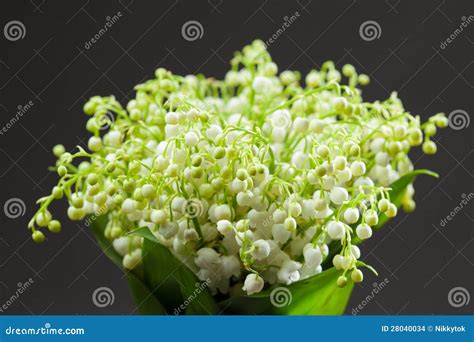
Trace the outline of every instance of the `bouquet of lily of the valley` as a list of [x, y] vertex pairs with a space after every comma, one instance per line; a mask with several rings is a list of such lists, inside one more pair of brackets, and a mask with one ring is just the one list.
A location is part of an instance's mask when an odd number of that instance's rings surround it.
[[302, 81], [299, 71], [279, 71], [261, 41], [256, 41], [236, 54], [223, 81], [198, 75], [178, 76], [162, 68], [156, 70], [155, 78], [135, 87], [137, 96], [123, 107], [114, 97], [93, 97], [84, 105], [84, 112], [90, 116], [86, 126], [91, 135], [86, 149], [80, 146], [73, 152], [66, 152], [62, 145], [54, 146], [53, 153], [58, 157], [55, 167], [60, 178], [50, 195], [38, 200], [40, 207], [29, 224], [34, 241], [43, 242], [45, 228], [54, 233], [61, 231], [61, 223], [53, 218], [47, 207], [56, 199], [65, 198], [69, 204], [67, 215], [72, 220], [83, 220], [94, 232], [104, 252], [127, 273], [130, 287], [140, 312], [155, 314], [256, 314], [342, 314], [355, 283], [363, 281], [365, 272], [377, 272], [364, 262], [358, 245], [379, 230], [389, 218], [395, 217], [401, 206], [408, 213], [415, 209], [413, 181], [418, 174], [434, 174], [425, 170], [415, 170], [408, 154], [412, 147], [421, 146], [424, 153], [435, 154], [437, 145], [431, 140], [438, 127], [445, 127], [448, 121], [441, 112], [424, 123], [406, 111], [395, 92], [385, 101], [363, 102], [360, 87], [369, 83], [369, 76], [357, 73], [353, 65], [346, 65], [338, 72], [333, 62], [325, 62], [320, 69], [310, 71]]

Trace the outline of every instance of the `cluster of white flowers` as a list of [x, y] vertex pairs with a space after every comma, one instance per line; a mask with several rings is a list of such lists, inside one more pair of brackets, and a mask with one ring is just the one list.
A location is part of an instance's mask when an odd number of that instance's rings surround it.
[[[330, 243], [339, 250], [332, 260], [333, 266], [344, 271], [337, 283], [343, 287], [350, 276], [356, 283], [363, 280], [361, 252], [351, 241], [369, 239], [381, 213], [394, 218], [398, 208], [389, 200], [389, 185], [414, 168], [407, 154], [411, 147], [421, 145], [426, 154], [436, 153], [436, 146], [430, 139], [439, 127], [446, 127], [447, 121], [441, 112], [420, 125], [420, 119], [406, 112], [395, 92], [384, 102], [364, 103], [358, 86], [369, 84], [368, 75], [357, 74], [353, 66], [345, 64], [340, 73], [331, 61], [324, 63], [320, 69], [309, 72], [302, 86], [299, 72], [284, 71], [279, 74], [262, 42], [256, 41], [236, 54], [223, 81], [190, 75], [181, 77], [159, 68], [154, 79], [136, 86], [137, 96], [124, 108], [112, 97], [93, 97], [85, 104], [84, 111], [91, 116], [86, 127], [92, 135], [88, 142], [89, 153], [80, 147], [77, 153], [67, 153], [61, 144], [52, 150], [58, 158], [56, 168], [61, 179], [50, 195], [39, 200], [41, 207], [30, 223], [34, 240], [40, 242], [44, 240], [41, 226], [57, 233], [61, 227], [59, 221], [53, 220], [47, 209], [52, 200], [66, 196], [70, 205], [67, 212], [70, 220], [83, 220], [88, 214], [105, 213], [108, 219], [105, 235], [123, 258], [123, 266], [130, 270], [141, 264], [142, 238], [124, 234], [144, 225], [202, 280], [207, 280], [213, 293], [236, 293], [242, 289], [251, 294], [260, 292], [266, 284], [290, 284], [322, 272], [322, 264], [330, 253]], [[413, 189], [410, 185], [403, 199], [404, 210], [414, 210]], [[76, 158], [87, 158], [77, 165], [72, 164]]]

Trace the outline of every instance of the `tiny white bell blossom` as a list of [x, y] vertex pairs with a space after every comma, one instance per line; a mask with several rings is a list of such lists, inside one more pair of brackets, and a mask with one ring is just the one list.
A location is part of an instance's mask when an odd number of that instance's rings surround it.
[[227, 205], [220, 205], [215, 208], [214, 214], [217, 221], [224, 220], [230, 220], [231, 218], [231, 210], [229, 206]]
[[299, 280], [300, 278], [300, 274], [298, 271], [302, 266], [301, 264], [297, 262], [292, 260], [287, 260], [289, 261], [285, 261], [278, 272], [278, 278], [279, 280], [287, 285], [289, 285]]
[[255, 274], [252, 273], [248, 275], [247, 276], [245, 280], [244, 285], [242, 289], [247, 292], [248, 295], [252, 295], [252, 294], [261, 292], [264, 286], [264, 279], [259, 276]]
[[261, 94], [267, 93], [271, 91], [272, 87], [272, 83], [270, 79], [266, 77], [261, 76], [257, 76], [254, 80], [252, 86], [256, 93]]
[[351, 169], [352, 175], [357, 177], [360, 176], [364, 175], [366, 171], [366, 166], [364, 162], [360, 161], [354, 161], [351, 165]]
[[231, 276], [237, 277], [240, 275], [241, 271], [241, 264], [239, 258], [235, 255], [225, 255], [221, 257], [221, 259], [222, 271], [225, 278], [229, 279]]
[[348, 200], [348, 193], [346, 189], [341, 187], [335, 187], [331, 190], [330, 195], [330, 199], [334, 204], [339, 205]]
[[359, 238], [363, 240], [370, 238], [372, 235], [372, 230], [369, 225], [368, 225], [364, 223], [359, 225], [356, 228], [356, 233]]
[[289, 230], [285, 228], [286, 227], [282, 224], [274, 224], [272, 228], [272, 233], [274, 240], [282, 244], [286, 242], [290, 237], [291, 234]]
[[339, 221], [329, 221], [327, 224], [327, 231], [329, 236], [334, 240], [340, 240], [344, 237], [345, 231], [345, 227], [343, 223]]
[[306, 264], [310, 266], [311, 267], [320, 265], [323, 257], [319, 248], [315, 248], [313, 244], [306, 244], [303, 250], [303, 253]]
[[359, 218], [359, 210], [356, 208], [348, 208], [344, 213], [344, 217], [345, 221], [349, 224], [352, 224], [357, 222]]
[[266, 258], [270, 253], [270, 246], [268, 242], [264, 240], [260, 239], [253, 242], [254, 250], [252, 251], [252, 255], [258, 260], [260, 260]]
[[136, 249], [130, 253], [126, 254], [123, 259], [123, 266], [127, 269], [133, 269], [137, 266], [142, 262], [142, 250], [140, 249]]
[[216, 265], [220, 263], [220, 260], [219, 255], [214, 249], [205, 247], [200, 249], [197, 252], [197, 257], [195, 258], [195, 262], [198, 267], [202, 268], [209, 269], [216, 266]]

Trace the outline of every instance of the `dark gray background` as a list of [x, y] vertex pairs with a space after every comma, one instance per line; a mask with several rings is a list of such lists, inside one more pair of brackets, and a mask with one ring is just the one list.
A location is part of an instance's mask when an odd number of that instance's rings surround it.
[[[26, 224], [36, 209], [35, 200], [48, 192], [58, 178], [46, 168], [55, 162], [50, 150], [56, 143], [63, 143], [70, 149], [84, 142], [88, 135], [84, 127], [87, 117], [80, 111], [84, 102], [89, 96], [115, 94], [122, 103], [133, 96], [133, 86], [152, 77], [156, 67], [161, 66], [180, 74], [201, 72], [209, 76], [222, 77], [234, 52], [258, 37], [266, 41], [284, 22], [284, 17], [299, 12], [301, 16], [269, 49], [281, 70], [289, 68], [305, 72], [331, 58], [341, 67], [345, 62], [372, 76], [372, 84], [363, 92], [367, 100], [385, 99], [393, 89], [398, 91], [408, 110], [425, 118], [439, 111], [449, 112], [460, 109], [472, 114], [472, 88], [473, 24], [444, 49], [439, 46], [461, 24], [461, 17], [472, 15], [473, 1], [263, 1], [94, 1], [0, 1], [0, 127], [13, 117], [18, 106], [33, 100], [34, 106], [0, 138], [0, 204], [15, 196], [26, 203], [26, 215], [11, 220], [0, 210], [0, 306], [16, 291], [17, 285], [32, 277], [35, 283], [4, 313], [9, 314], [131, 314], [134, 307], [121, 272], [104, 256], [83, 224], [66, 223], [64, 203], [52, 206], [64, 224], [63, 234], [47, 235], [48, 241], [42, 245], [32, 243]], [[460, 203], [462, 194], [473, 193], [473, 134], [472, 125], [460, 130], [444, 129], [437, 136], [439, 152], [434, 156], [413, 155], [417, 168], [429, 168], [440, 173], [440, 180], [423, 177], [416, 182], [417, 211], [410, 215], [401, 214], [372, 239], [362, 246], [363, 258], [380, 272], [379, 278], [367, 274], [365, 283], [356, 287], [347, 311], [348, 315], [370, 292], [373, 283], [388, 279], [389, 283], [359, 314], [467, 314], [472, 312], [472, 303], [456, 309], [448, 303], [448, 291], [459, 286], [473, 293], [472, 228], [474, 215], [471, 203], [442, 228], [440, 221]], [[101, 286], [112, 288], [116, 302], [105, 308], [97, 308], [91, 301], [92, 291]], [[204, 28], [204, 37], [192, 43], [181, 37], [181, 26], [189, 20], [198, 20]], [[13, 42], [5, 40], [3, 26], [11, 20], [20, 20], [26, 27], [26, 38]], [[88, 51], [84, 46], [104, 24], [107, 16], [114, 16], [120, 10], [123, 17]], [[381, 26], [381, 37], [372, 41], [364, 41], [359, 34], [359, 25], [368, 20], [375, 20]]]

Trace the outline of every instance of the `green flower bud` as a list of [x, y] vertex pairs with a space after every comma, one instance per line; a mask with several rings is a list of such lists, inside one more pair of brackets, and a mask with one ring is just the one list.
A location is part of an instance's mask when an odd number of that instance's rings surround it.
[[224, 187], [224, 180], [220, 177], [216, 177], [218, 178], [214, 178], [211, 182], [211, 185], [215, 191], [219, 191], [223, 189]]
[[436, 144], [432, 141], [427, 141], [422, 145], [422, 149], [425, 154], [434, 154], [437, 152], [437, 148]]
[[55, 199], [59, 199], [63, 197], [63, 192], [62, 188], [61, 188], [57, 186], [55, 186], [54, 188], [53, 186], [52, 194]]
[[114, 239], [116, 239], [122, 236], [123, 234], [123, 230], [118, 226], [113, 226], [111, 229], [110, 233], [110, 237]]
[[221, 169], [220, 173], [224, 180], [228, 180], [232, 177], [232, 173], [231, 169], [227, 166], [225, 166]]
[[155, 191], [156, 193], [155, 187], [151, 184], [144, 184], [141, 189], [141, 193], [144, 198], [153, 198], [155, 195]]
[[130, 193], [131, 192], [135, 189], [135, 181], [131, 179], [130, 180], [126, 180], [123, 185], [123, 187], [125, 191]]
[[248, 174], [246, 170], [244, 169], [238, 169], [236, 173], [236, 177], [240, 180], [244, 181], [245, 180], [248, 178]]
[[355, 74], [355, 69], [353, 65], [349, 64], [345, 64], [342, 69], [342, 74], [347, 77], [349, 77]]
[[135, 199], [137, 201], [142, 201], [144, 199], [144, 195], [143, 197], [142, 192], [140, 188], [136, 188], [133, 193], [133, 199]]
[[225, 158], [224, 157], [226, 153], [225, 148], [221, 147], [217, 147], [214, 151], [214, 158], [219, 159]]
[[370, 79], [368, 75], [364, 74], [360, 74], [358, 78], [359, 83], [363, 86], [368, 85], [370, 83]]
[[59, 233], [61, 230], [61, 223], [57, 220], [53, 220], [49, 222], [48, 226], [48, 230], [53, 233]]
[[106, 171], [109, 173], [111, 173], [115, 170], [116, 166], [117, 165], [113, 162], [109, 162], [111, 163], [108, 163], [106, 167]]
[[87, 183], [90, 185], [94, 185], [98, 183], [99, 178], [97, 174], [92, 173], [87, 176]]
[[39, 230], [35, 230], [32, 234], [32, 239], [33, 237], [34, 242], [38, 243], [42, 243], [45, 239], [45, 238], [44, 234], [40, 231]]
[[322, 177], [325, 175], [326, 175], [327, 170], [326, 169], [324, 166], [321, 165], [316, 168], [316, 172], [317, 176], [321, 178]]
[[202, 161], [202, 157], [198, 155], [196, 156], [194, 156], [191, 163], [193, 167], [199, 167], [201, 165]]
[[337, 286], [342, 288], [346, 286], [347, 282], [347, 278], [346, 277], [341, 275], [341, 276], [338, 277], [337, 282]]
[[90, 100], [84, 104], [83, 110], [85, 114], [89, 115], [93, 115], [95, 112], [97, 105], [97, 103], [93, 101]]
[[359, 156], [360, 152], [360, 147], [357, 145], [352, 145], [349, 151], [350, 156]]
[[201, 178], [203, 174], [203, 170], [200, 168], [193, 168], [191, 172], [192, 177], [195, 178]]
[[352, 271], [351, 275], [351, 279], [356, 283], [362, 282], [363, 280], [363, 274], [361, 270], [357, 269], [356, 269]]
[[36, 224], [41, 227], [46, 227], [50, 221], [52, 217], [51, 213], [49, 211], [45, 210], [45, 211], [38, 213], [38, 215], [36, 217]]
[[428, 136], [432, 136], [435, 135], [437, 130], [435, 125], [431, 123], [427, 124], [424, 130], [426, 135]]
[[67, 168], [65, 166], [61, 165], [62, 166], [59, 166], [57, 170], [58, 174], [60, 177], [64, 177], [67, 173]]
[[63, 145], [59, 144], [53, 147], [53, 153], [57, 158], [61, 157], [61, 155], [65, 153], [65, 147]]
[[88, 189], [87, 194], [90, 196], [94, 196], [99, 193], [100, 189], [100, 188], [99, 184], [95, 184], [97, 185], [90, 186]]
[[206, 183], [199, 185], [199, 192], [201, 195], [203, 197], [207, 199], [211, 198], [213, 194], [213, 186], [210, 184]]
[[72, 203], [75, 208], [82, 208], [84, 205], [84, 201], [82, 197], [76, 197], [72, 199]]

